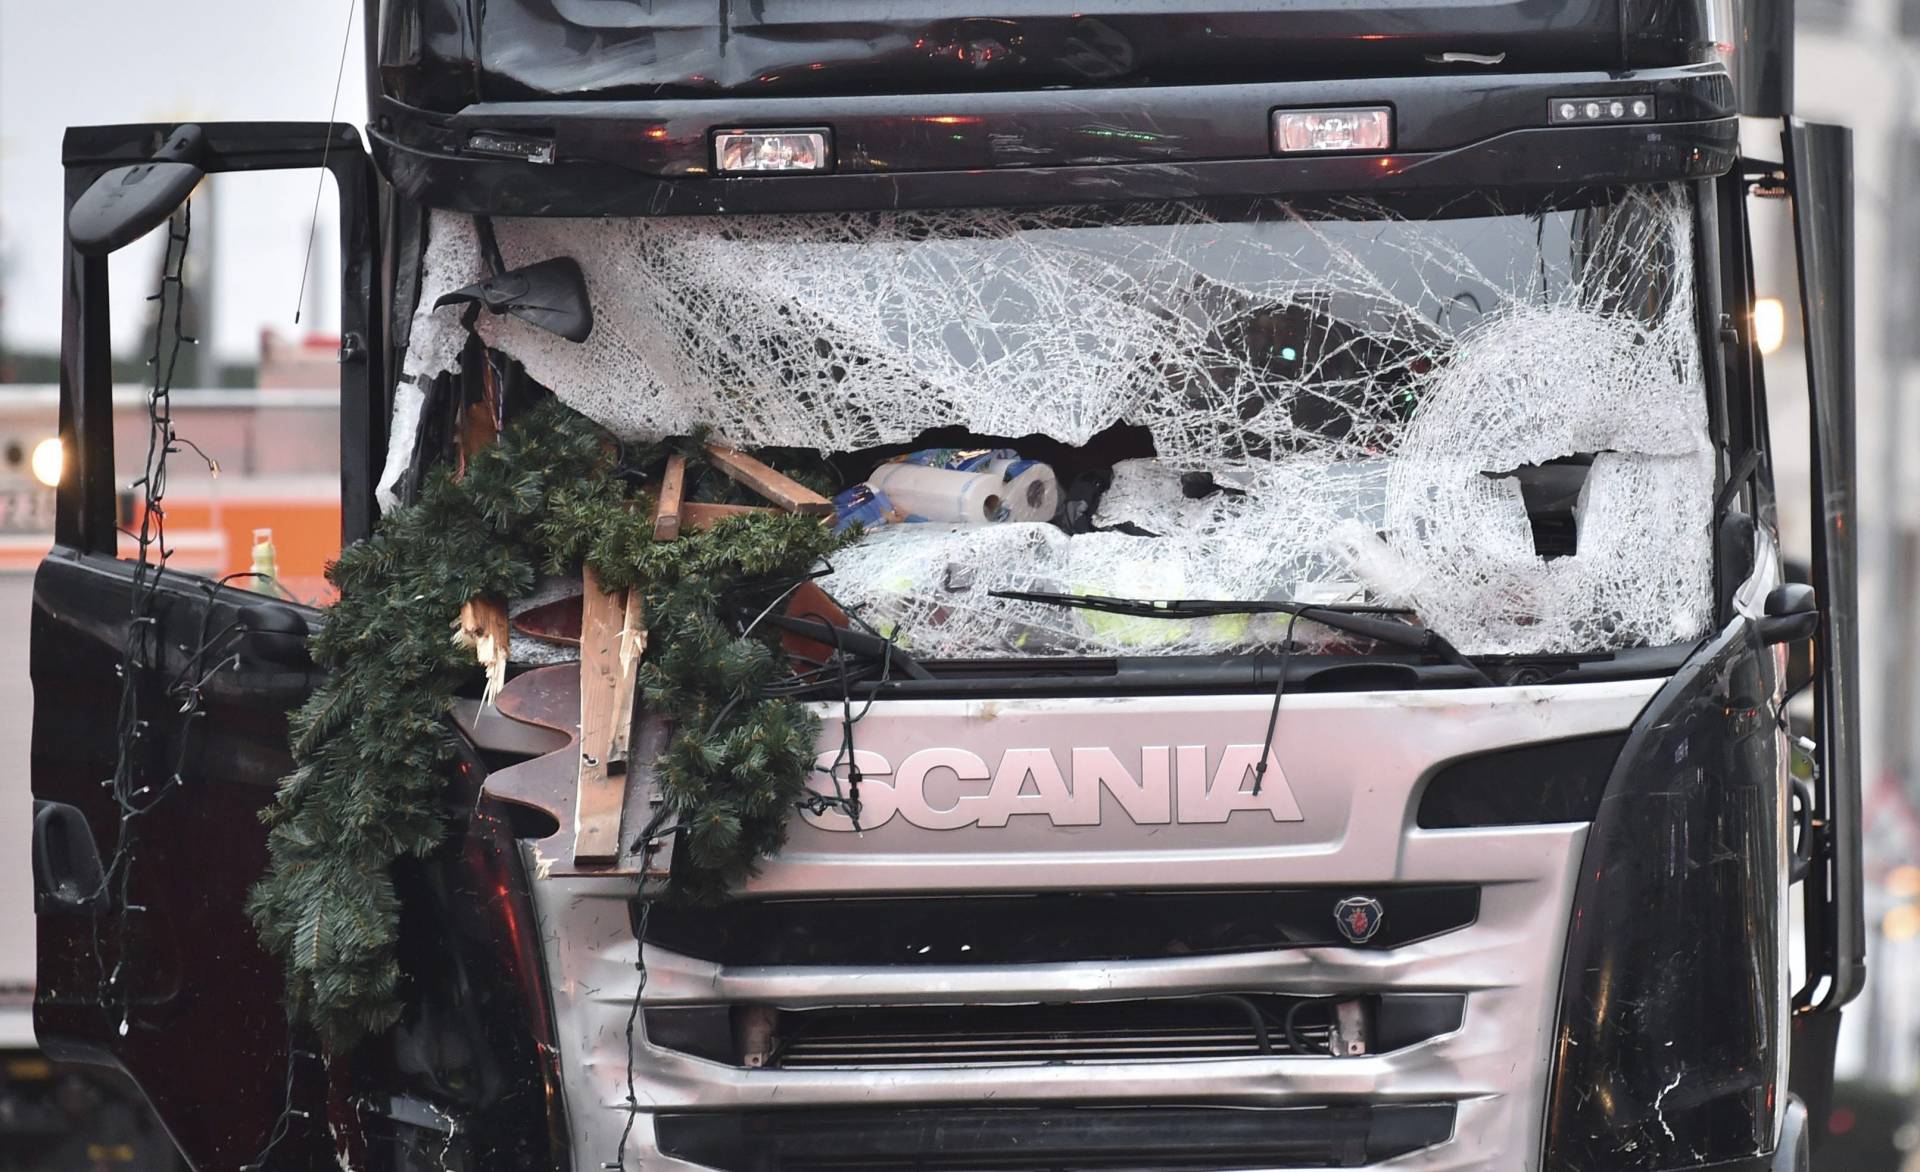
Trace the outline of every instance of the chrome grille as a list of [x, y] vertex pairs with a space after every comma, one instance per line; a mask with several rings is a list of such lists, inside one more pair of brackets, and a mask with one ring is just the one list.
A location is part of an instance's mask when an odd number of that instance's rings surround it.
[[[977, 1007], [902, 1015], [890, 1012], [836, 1011], [781, 1015], [783, 1028], [794, 1032], [782, 1037], [769, 1065], [785, 1068], [824, 1067], [928, 1067], [954, 1065], [1012, 1065], [1039, 1062], [1163, 1061], [1327, 1052], [1329, 1028], [1322, 1013], [1317, 1023], [1298, 1022], [1290, 1038], [1281, 1021], [1265, 1021], [1269, 1009], [1242, 998], [1243, 1008], [1206, 998], [1165, 1003], [1143, 1002], [1017, 1007]], [[1256, 1011], [1264, 1017], [1258, 1029], [1250, 1018]]]
[[1318, 1057], [1388, 1052], [1458, 1029], [1465, 998], [1440, 992], [1311, 996], [1226, 992], [1189, 996], [1050, 1003], [834, 1006], [797, 1010], [758, 1005], [651, 1007], [646, 1012], [648, 1035], [657, 1045], [736, 1066], [773, 1069], [844, 1069], [1008, 1066], [1046, 1063], [1155, 1062], [1274, 1057]]
[[1209, 1030], [1106, 1031], [928, 1035], [904, 1039], [879, 1036], [853, 1036], [823, 1040], [801, 1040], [784, 1051], [773, 1065], [783, 1068], [833, 1067], [932, 1067], [952, 1065], [1015, 1065], [1033, 1062], [1154, 1060], [1159, 1061], [1255, 1056], [1264, 1053], [1292, 1053], [1284, 1047], [1263, 1050], [1250, 1029], [1221, 1028]]

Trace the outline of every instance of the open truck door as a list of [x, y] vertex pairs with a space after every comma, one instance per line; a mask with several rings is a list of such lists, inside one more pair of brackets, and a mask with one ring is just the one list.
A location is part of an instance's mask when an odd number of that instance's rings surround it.
[[[1736, 79], [1742, 115], [1781, 120], [1782, 165], [1758, 164], [1747, 169], [1754, 188], [1790, 198], [1809, 399], [1811, 580], [1818, 619], [1813, 631], [1813, 673], [1807, 685], [1814, 702], [1810, 785], [1796, 786], [1794, 864], [1804, 922], [1803, 986], [1793, 992], [1789, 1087], [1811, 1120], [1825, 1119], [1831, 1104], [1835, 1050], [1842, 1008], [1861, 991], [1866, 977], [1862, 861], [1854, 367], [1852, 131], [1845, 127], [1794, 118], [1793, 5], [1756, 0], [1742, 6]], [[1790, 1117], [1781, 1150], [1812, 1143], [1822, 1131]], [[1751, 245], [1742, 242], [1745, 302], [1752, 307]], [[1741, 364], [1757, 377], [1761, 366], [1758, 348], [1748, 345]]]
[[[338, 186], [342, 540], [366, 535], [373, 517], [371, 470], [382, 447], [372, 170], [354, 128], [343, 124], [232, 123], [197, 126], [110, 126], [69, 130], [64, 149], [69, 232], [65, 254], [60, 429], [66, 464], [59, 488], [54, 547], [36, 575], [30, 639], [34, 705], [32, 776], [38, 961], [35, 1021], [39, 1041], [52, 1058], [121, 1066], [139, 1084], [184, 1155], [199, 1169], [252, 1166], [269, 1136], [285, 1141], [266, 1166], [300, 1166], [292, 1154], [326, 1137], [323, 1123], [291, 1111], [296, 1076], [304, 1090], [320, 1086], [320, 1065], [301, 1061], [282, 1006], [280, 963], [259, 947], [243, 905], [268, 856], [259, 816], [289, 765], [285, 717], [318, 680], [304, 645], [317, 611], [252, 590], [248, 575], [200, 576], [180, 570], [165, 530], [165, 459], [195, 458], [170, 418], [168, 386], [177, 340], [167, 318], [181, 288], [176, 256], [191, 223], [179, 213], [207, 173], [325, 168]], [[152, 440], [144, 475], [131, 486], [116, 483], [107, 255], [163, 224], [169, 240], [143, 446]]]
[[1793, 1085], [1818, 1120], [1831, 1100], [1833, 1057], [1841, 1009], [1860, 992], [1865, 980], [1865, 939], [1860, 848], [1862, 787], [1858, 727], [1859, 683], [1853, 300], [1852, 135], [1848, 128], [1787, 118], [1782, 140], [1799, 270], [1809, 397], [1813, 585], [1820, 615], [1815, 637], [1813, 781], [1804, 852], [1809, 860], [1802, 895], [1806, 927], [1805, 986], [1794, 994]]

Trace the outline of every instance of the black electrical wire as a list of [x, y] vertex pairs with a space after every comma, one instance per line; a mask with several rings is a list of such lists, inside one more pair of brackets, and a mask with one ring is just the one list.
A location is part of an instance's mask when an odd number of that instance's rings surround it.
[[[1293, 1003], [1285, 1014], [1283, 1031], [1290, 1048], [1294, 1053], [1306, 1053], [1308, 1049], [1298, 1030], [1297, 1020], [1301, 1010], [1311, 1006], [1334, 1006], [1343, 1001], [1353, 1000], [1354, 995], [1349, 993], [1338, 993], [1326, 995], [1303, 997]], [[1326, 1043], [1318, 1052], [1329, 1056], [1333, 1055], [1332, 1040], [1333, 1023], [1329, 1021], [1322, 1028], [1329, 1034]]]
[[318, 1054], [296, 1048], [295, 1028], [290, 1016], [288, 1024], [287, 1043], [288, 1058], [283, 1093], [283, 1106], [271, 1129], [266, 1143], [252, 1161], [239, 1166], [239, 1172], [271, 1172], [269, 1157], [289, 1133], [294, 1118], [306, 1118], [308, 1113], [293, 1107], [295, 1091], [295, 1060], [301, 1058], [318, 1060]]
[[644, 954], [652, 901], [645, 898], [645, 889], [653, 855], [659, 843], [679, 828], [663, 831], [661, 827], [671, 812], [664, 803], [656, 810], [634, 845], [642, 854], [639, 879], [634, 898], [641, 901], [635, 924], [636, 950], [636, 984], [625, 1027], [626, 1057], [627, 1118], [623, 1127], [614, 1159], [601, 1165], [603, 1169], [620, 1170], [625, 1168], [625, 1155], [637, 1114], [638, 1102], [635, 1092], [635, 1034], [648, 974]]
[[1244, 1011], [1248, 1017], [1252, 1027], [1258, 1052], [1264, 1055], [1269, 1055], [1273, 1053], [1268, 1025], [1263, 1012], [1249, 997], [1237, 994], [1213, 994], [1202, 999], [1229, 1004]]
[[1252, 792], [1255, 797], [1261, 794], [1268, 761], [1272, 754], [1272, 747], [1282, 700], [1285, 692], [1293, 645], [1293, 633], [1299, 614], [1295, 612], [1290, 615], [1283, 640], [1279, 663], [1278, 678], [1266, 728], [1263, 750], [1254, 767], [1254, 784]]
[[1284, 1023], [1284, 1031], [1291, 1052], [1298, 1054], [1306, 1053], [1307, 1049], [1297, 1032], [1296, 1023], [1299, 1012], [1308, 1005], [1318, 1003], [1319, 999], [1300, 999], [1288, 1008]]
[[[859, 789], [862, 778], [859, 770], [855, 741], [855, 727], [872, 709], [876, 696], [871, 694], [857, 716], [853, 711], [851, 678], [846, 654], [841, 642], [841, 628], [816, 612], [809, 612], [795, 617], [815, 619], [824, 626], [836, 650], [831, 660], [838, 663], [842, 717], [842, 741], [835, 758], [823, 771], [833, 780], [836, 792], [831, 798], [823, 794], [813, 795], [802, 804], [803, 808], [817, 814], [836, 808], [847, 814], [855, 830], [859, 830], [860, 799]], [[893, 658], [893, 641], [891, 634], [882, 636], [886, 650], [878, 657], [880, 664], [880, 686], [889, 682]], [[847, 770], [847, 790], [843, 795], [839, 789], [839, 770], [843, 763]], [[849, 614], [850, 621], [859, 621], [857, 616]]]
[[[678, 832], [678, 826], [663, 830], [662, 826], [671, 813], [671, 808], [663, 803], [655, 812], [632, 847], [642, 853], [639, 882], [634, 898], [640, 901], [635, 925], [636, 947], [636, 984], [625, 1026], [626, 1060], [626, 1101], [627, 1114], [613, 1158], [600, 1166], [604, 1169], [618, 1171], [626, 1168], [625, 1157], [637, 1116], [639, 1104], [635, 1090], [636, 1035], [647, 977], [644, 952], [652, 903], [645, 893], [652, 857], [658, 843]], [[775, 605], [809, 578], [802, 578], [789, 585], [757, 616], [742, 629], [740, 638], [749, 637]], [[716, 727], [744, 695], [737, 693], [727, 701], [711, 727]]]
[[622, 1129], [614, 1159], [600, 1165], [604, 1170], [625, 1170], [625, 1154], [637, 1116], [638, 1102], [635, 1092], [635, 1032], [647, 976], [644, 953], [647, 930], [652, 904], [643, 898], [646, 879], [646, 867], [643, 862], [639, 886], [636, 890], [635, 899], [642, 899], [636, 919], [636, 985], [625, 1026], [626, 1055], [626, 1098], [627, 1118]]
[[[134, 484], [144, 495], [129, 595], [129, 618], [119, 666], [121, 693], [116, 720], [117, 757], [113, 776], [107, 783], [120, 816], [118, 838], [93, 898], [104, 901], [112, 915], [114, 965], [109, 972], [102, 934], [103, 914], [90, 918], [90, 942], [102, 1007], [117, 1011], [122, 1036], [128, 1031], [132, 1000], [124, 978], [131, 942], [131, 889], [142, 818], [181, 783], [196, 721], [201, 718], [198, 681], [182, 698], [179, 738], [170, 775], [156, 787], [139, 783], [140, 746], [153, 728], [141, 709], [141, 674], [165, 663], [165, 646], [155, 608], [171, 551], [166, 543], [164, 502], [168, 456], [179, 448], [172, 421], [170, 394], [182, 347], [194, 341], [182, 329], [185, 260], [191, 237], [190, 200], [169, 221], [159, 289], [147, 299], [156, 304], [152, 349], [148, 360], [153, 382], [148, 397], [148, 444], [141, 477]], [[188, 674], [197, 674], [198, 657], [204, 653], [207, 617], [202, 615], [202, 647], [190, 656]]]

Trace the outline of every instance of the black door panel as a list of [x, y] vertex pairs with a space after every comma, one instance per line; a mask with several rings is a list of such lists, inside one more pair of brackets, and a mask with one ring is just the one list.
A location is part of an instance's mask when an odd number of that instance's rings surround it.
[[32, 775], [34, 798], [66, 804], [83, 814], [113, 884], [125, 879], [125, 896], [99, 900], [92, 914], [39, 915], [36, 1026], [42, 1046], [55, 1058], [114, 1061], [135, 1077], [189, 1159], [200, 1168], [236, 1167], [251, 1161], [283, 1108], [288, 1030], [280, 1003], [281, 963], [261, 950], [243, 910], [246, 893], [266, 865], [265, 835], [258, 816], [289, 764], [285, 711], [305, 697], [309, 677], [248, 658], [211, 673], [199, 690], [204, 718], [175, 720], [185, 689], [218, 662], [235, 639], [222, 633], [257, 596], [177, 575], [163, 581], [155, 607], [157, 620], [135, 659], [143, 714], [152, 714], [133, 767], [138, 787], [160, 790], [178, 770], [180, 780], [137, 817], [132, 855], [114, 859], [124, 839], [120, 810], [106, 785], [116, 768], [122, 663], [133, 593], [133, 564], [55, 551], [37, 574], [31, 632], [35, 712]]

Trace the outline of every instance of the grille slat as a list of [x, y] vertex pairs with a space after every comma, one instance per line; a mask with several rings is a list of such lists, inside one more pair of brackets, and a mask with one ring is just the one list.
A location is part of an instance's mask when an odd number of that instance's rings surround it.
[[[1176, 1045], [1182, 1041], [1206, 1041], [1236, 1034], [1252, 1041], [1255, 1033], [1250, 1030], [1104, 1030], [1088, 1030], [1082, 1034], [1065, 1034], [1056, 1030], [1027, 1034], [953, 1034], [949, 1036], [934, 1034], [907, 1039], [878, 1036], [863, 1038], [808, 1039], [805, 1044], [816, 1049], [884, 1049], [906, 1045], [1019, 1045], [1025, 1041], [1044, 1044], [1073, 1038], [1094, 1043], [1098, 1041], [1136, 1041], [1141, 1045]], [[1305, 1038], [1325, 1038], [1328, 1030], [1295, 1030]]]
[[[917, 1066], [991, 1066], [1076, 1062], [1178, 1061], [1326, 1052], [1328, 1004], [1265, 994], [1041, 1005], [862, 1008], [783, 1012], [779, 1016], [775, 1042], [767, 1065], [778, 1067], [895, 1068]], [[1289, 1016], [1296, 1020], [1290, 1040], [1286, 1027]]]
[[1465, 999], [1456, 994], [1400, 993], [1311, 998], [1280, 994], [1223, 992], [1219, 994], [1131, 1000], [999, 1005], [869, 1006], [786, 1010], [754, 1005], [648, 1008], [647, 1039], [653, 1044], [741, 1067], [878, 1069], [1031, 1065], [1052, 1063], [1159, 1062], [1258, 1057], [1332, 1056], [1337, 1047], [1333, 1027], [1337, 1003], [1357, 1014], [1366, 1053], [1385, 1053], [1458, 1028]]
[[779, 1065], [784, 1068], [904, 1066], [936, 1066], [963, 1063], [970, 1066], [1015, 1065], [1032, 1062], [1173, 1060], [1205, 1058], [1250, 1057], [1262, 1052], [1252, 1036], [1240, 1038], [1196, 1039], [1181, 1043], [1164, 1040], [1098, 1043], [1088, 1042], [1015, 1045], [986, 1040], [970, 1047], [914, 1047], [903, 1045], [882, 1048], [838, 1047], [829, 1049], [798, 1046], [781, 1056]]
[[1096, 1169], [1106, 1172], [1220, 1172], [1224, 1169], [1361, 1167], [1442, 1143], [1454, 1129], [1455, 1104], [1433, 1103], [1252, 1108], [1197, 1106], [981, 1108], [966, 1106], [899, 1110], [735, 1111], [661, 1114], [654, 1128], [662, 1153], [727, 1172], [896, 1172], [904, 1168], [950, 1172], [1079, 1172]]
[[[780, 1050], [776, 1065], [784, 1068], [885, 1067], [937, 1066], [963, 1064], [972, 1066], [1013, 1065], [1049, 1062], [1150, 1061], [1246, 1057], [1297, 1052], [1278, 1028], [1270, 1032], [1265, 1050], [1251, 1026], [1244, 1024], [1207, 1028], [1194, 1027], [1049, 1029], [932, 1033], [903, 1036], [891, 1034], [854, 1034], [817, 1038], [801, 1035]], [[1307, 1043], [1308, 1053], [1325, 1052], [1328, 1031], [1325, 1027], [1297, 1028], [1294, 1036]]]

